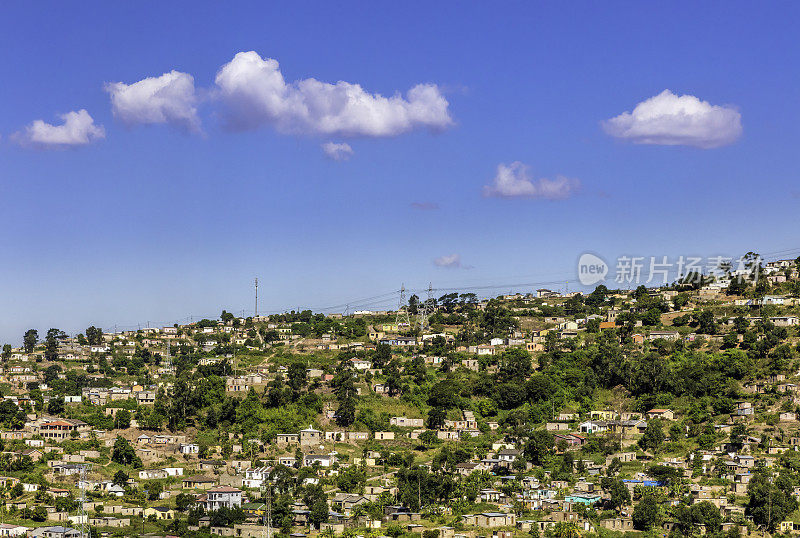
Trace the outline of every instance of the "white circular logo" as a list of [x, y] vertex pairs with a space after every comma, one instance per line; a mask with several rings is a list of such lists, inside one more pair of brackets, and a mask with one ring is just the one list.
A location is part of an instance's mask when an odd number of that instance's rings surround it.
[[578, 278], [581, 284], [587, 286], [593, 285], [603, 281], [608, 273], [608, 265], [602, 258], [590, 253], [585, 253], [580, 256], [578, 263]]

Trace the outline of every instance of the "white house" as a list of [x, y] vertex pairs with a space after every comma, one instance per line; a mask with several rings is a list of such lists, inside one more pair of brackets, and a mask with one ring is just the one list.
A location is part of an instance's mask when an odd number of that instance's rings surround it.
[[209, 489], [200, 501], [204, 506], [207, 511], [217, 510], [223, 507], [229, 508], [240, 507], [242, 504], [242, 491], [236, 488], [228, 486], [221, 486]]
[[26, 536], [29, 529], [27, 527], [5, 523], [0, 524], [0, 536], [6, 537], [21, 536]]
[[271, 467], [259, 467], [257, 468], [247, 469], [242, 483], [245, 488], [260, 488], [265, 481], [267, 480], [272, 469]]
[[179, 476], [183, 476], [184, 472], [184, 468], [178, 467], [165, 467], [163, 470], [167, 475], [168, 476], [172, 477]]
[[191, 443], [189, 444], [181, 444], [179, 449], [182, 454], [195, 454], [199, 453], [199, 445]]
[[608, 426], [607, 422], [599, 420], [592, 420], [581, 423], [579, 426], [580, 433], [599, 433], [604, 432], [608, 430]]
[[336, 461], [336, 457], [334, 453], [330, 454], [308, 454], [304, 456], [303, 461], [304, 466], [311, 466], [315, 463], [318, 463], [322, 467], [331, 467]]

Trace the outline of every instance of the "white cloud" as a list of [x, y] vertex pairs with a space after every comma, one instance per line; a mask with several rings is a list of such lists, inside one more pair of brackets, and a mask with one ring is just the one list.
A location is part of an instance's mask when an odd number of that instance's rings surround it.
[[360, 85], [341, 81], [332, 84], [309, 78], [287, 84], [275, 59], [262, 59], [257, 52], [238, 52], [233, 59], [222, 67], [216, 77], [217, 95], [226, 106], [226, 119], [230, 127], [236, 129], [248, 129], [270, 124], [283, 133], [381, 137], [399, 135], [420, 127], [435, 130], [442, 130], [452, 125], [447, 101], [435, 84], [419, 84], [410, 89], [404, 97], [398, 94], [388, 97], [366, 92]]
[[438, 267], [449, 268], [469, 268], [471, 267], [462, 265], [460, 254], [455, 254], [444, 255], [434, 259], [433, 263]]
[[328, 142], [323, 144], [322, 143], [322, 148], [327, 157], [333, 160], [340, 161], [349, 159], [354, 153], [352, 147], [346, 143], [340, 143]]
[[522, 198], [541, 198], [553, 200], [567, 198], [576, 192], [580, 187], [580, 180], [558, 176], [554, 179], [543, 178], [533, 179], [530, 174], [528, 166], [518, 161], [508, 165], [502, 164], [498, 165], [496, 174], [491, 184], [483, 186], [483, 194], [487, 197]]
[[126, 84], [121, 82], [107, 83], [104, 87], [111, 97], [113, 114], [128, 125], [144, 124], [169, 124], [195, 133], [201, 129], [196, 106], [198, 100], [195, 90], [193, 77], [189, 74], [173, 70], [158, 77], [149, 77], [132, 84]]
[[412, 208], [422, 211], [431, 211], [439, 209], [439, 205], [434, 202], [412, 202], [411, 204]]
[[692, 95], [677, 96], [669, 90], [665, 91], [638, 104], [632, 112], [625, 112], [602, 123], [603, 129], [612, 136], [640, 144], [675, 145], [685, 145], [707, 149], [731, 144], [740, 137], [742, 130], [740, 113], [732, 107], [713, 105]]
[[97, 140], [105, 138], [105, 131], [103, 127], [95, 124], [93, 119], [85, 109], [77, 110], [59, 116], [65, 122], [60, 125], [53, 125], [37, 119], [23, 130], [13, 135], [13, 139], [22, 145], [51, 149], [85, 146]]

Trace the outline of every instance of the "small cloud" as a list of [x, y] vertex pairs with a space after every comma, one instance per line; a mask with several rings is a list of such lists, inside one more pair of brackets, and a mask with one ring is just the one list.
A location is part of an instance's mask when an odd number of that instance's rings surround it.
[[412, 202], [411, 205], [412, 208], [423, 211], [431, 211], [439, 209], [439, 204], [432, 202]]
[[487, 197], [518, 198], [539, 198], [552, 200], [565, 199], [574, 194], [580, 187], [580, 180], [559, 176], [554, 179], [543, 178], [533, 179], [530, 174], [528, 166], [518, 161], [508, 165], [502, 164], [498, 165], [496, 174], [491, 184], [483, 187], [483, 195]]
[[470, 269], [473, 267], [466, 265], [462, 264], [460, 254], [451, 254], [449, 255], [444, 255], [434, 259], [433, 261], [434, 265], [444, 268], [453, 269]]
[[665, 91], [638, 104], [632, 112], [625, 112], [601, 123], [606, 133], [614, 137], [631, 141], [638, 144], [671, 145], [685, 145], [706, 149], [729, 145], [736, 141], [742, 135], [741, 114], [732, 107], [713, 105], [692, 95], [677, 96], [669, 90]]
[[366, 91], [358, 84], [341, 81], [330, 83], [308, 78], [286, 83], [277, 60], [262, 57], [255, 51], [237, 53], [231, 61], [221, 67], [215, 78], [217, 88], [216, 95], [226, 106], [225, 118], [229, 127], [240, 130], [271, 126], [281, 133], [339, 136], [385, 137], [399, 135], [421, 127], [439, 132], [453, 125], [448, 108], [449, 104], [436, 84], [419, 84], [411, 88], [404, 96], [398, 93], [388, 97]]
[[348, 160], [354, 153], [354, 152], [350, 145], [346, 143], [325, 142], [322, 146], [323, 151], [326, 155], [329, 158], [336, 161], [341, 161]]
[[131, 84], [126, 84], [121, 82], [107, 83], [104, 88], [110, 94], [113, 114], [127, 125], [148, 124], [169, 124], [190, 132], [200, 132], [200, 122], [196, 106], [198, 99], [196, 94], [192, 75], [174, 70], [157, 77], [149, 77]]
[[59, 149], [84, 146], [101, 139], [105, 138], [105, 131], [103, 127], [95, 124], [93, 119], [85, 109], [69, 112], [59, 116], [65, 122], [60, 125], [53, 125], [37, 119], [23, 130], [12, 135], [13, 139], [22, 145], [47, 149]]

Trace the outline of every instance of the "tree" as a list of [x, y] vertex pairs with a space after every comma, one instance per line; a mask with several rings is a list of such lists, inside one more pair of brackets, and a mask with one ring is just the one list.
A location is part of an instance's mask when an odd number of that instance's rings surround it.
[[3, 399], [0, 403], [0, 422], [4, 427], [17, 430], [23, 427], [27, 419], [25, 412], [18, 408], [14, 401]]
[[611, 477], [615, 476], [621, 470], [622, 464], [618, 457], [614, 457], [608, 466], [607, 471], [607, 476]]
[[320, 524], [327, 521], [328, 515], [327, 495], [321, 485], [309, 485], [305, 487], [302, 499], [305, 505], [310, 507], [309, 523], [318, 528]]
[[792, 481], [787, 475], [781, 474], [777, 478], [764, 469], [755, 473], [748, 484], [748, 499], [745, 509], [745, 515], [751, 516], [756, 524], [765, 528], [770, 532], [774, 532], [777, 525], [798, 508], [798, 503], [792, 493]]
[[731, 279], [726, 291], [727, 295], [743, 295], [747, 288], [747, 282], [741, 276], [737, 276]]
[[150, 482], [147, 487], [148, 500], [155, 501], [159, 500], [164, 488], [162, 482]]
[[426, 430], [420, 434], [419, 439], [425, 447], [429, 447], [435, 445], [438, 441], [438, 436], [436, 432], [432, 430]]
[[659, 523], [660, 519], [659, 504], [656, 498], [651, 495], [645, 495], [635, 507], [632, 516], [633, 527], [637, 530], [644, 531], [648, 531]]
[[47, 509], [43, 506], [39, 505], [31, 510], [31, 515], [30, 519], [37, 522], [42, 522], [46, 520], [48, 515]]
[[504, 352], [500, 358], [500, 368], [498, 372], [498, 377], [501, 381], [508, 382], [512, 381], [523, 382], [532, 372], [532, 367], [531, 356], [526, 350], [519, 348], [513, 348]]
[[458, 406], [460, 402], [459, 394], [461, 388], [454, 379], [449, 378], [435, 384], [430, 390], [427, 403], [433, 407], [445, 409], [451, 409]]
[[642, 319], [642, 323], [647, 326], [654, 326], [659, 324], [660, 322], [661, 311], [657, 308], [650, 308], [644, 315]]
[[717, 326], [714, 317], [713, 313], [709, 310], [703, 310], [698, 317], [698, 323], [697, 332], [703, 334], [707, 334], [712, 335], [716, 334], [717, 330]]
[[610, 495], [610, 503], [611, 507], [617, 510], [631, 501], [630, 493], [627, 487], [621, 479], [620, 479], [606, 477], [601, 480], [601, 488]]
[[65, 407], [65, 401], [63, 397], [52, 397], [48, 403], [47, 410], [49, 414], [56, 415], [60, 415], [64, 413]]
[[11, 358], [12, 352], [13, 347], [9, 344], [4, 344], [2, 348], [2, 355], [0, 355], [1, 356], [3, 360], [7, 360]]
[[722, 517], [718, 508], [708, 501], [704, 501], [692, 505], [690, 509], [693, 524], [705, 526], [706, 534], [710, 535], [714, 535], [721, 530], [722, 522]]
[[408, 300], [408, 310], [409, 314], [414, 315], [418, 314], [419, 308], [420, 303], [419, 298], [416, 294], [412, 294]]
[[344, 360], [338, 367], [331, 384], [336, 396], [339, 406], [336, 413], [336, 421], [339, 426], [350, 426], [355, 420], [355, 414], [357, 393], [353, 379], [353, 372]]
[[37, 343], [39, 338], [38, 331], [35, 329], [30, 329], [25, 332], [23, 339], [23, 344], [24, 350], [28, 353], [32, 353]]
[[732, 427], [730, 434], [730, 443], [741, 448], [743, 442], [747, 435], [747, 426], [741, 423], [738, 423]]
[[427, 421], [428, 421], [428, 428], [434, 429], [438, 429], [444, 426], [445, 421], [446, 417], [446, 411], [438, 407], [434, 407], [429, 410]]
[[665, 436], [660, 419], [653, 419], [649, 421], [642, 438], [638, 441], [640, 446], [643, 450], [648, 450], [655, 453], [661, 446], [665, 438]]
[[524, 450], [524, 455], [526, 459], [534, 465], [541, 466], [545, 463], [548, 457], [552, 452], [554, 440], [553, 434], [545, 430], [535, 430], [530, 434], [530, 438], [525, 445]]
[[119, 470], [114, 474], [112, 483], [115, 485], [123, 486], [123, 487], [127, 485], [129, 479], [129, 475], [122, 470]]
[[140, 468], [142, 465], [141, 459], [135, 454], [135, 450], [125, 438], [117, 437], [112, 450], [111, 460], [122, 465], [131, 465], [135, 468]]
[[348, 493], [355, 493], [363, 491], [366, 481], [366, 475], [365, 470], [352, 464], [339, 474], [336, 479], [336, 486], [342, 491]]
[[102, 344], [102, 329], [94, 326], [89, 326], [85, 331], [85, 337], [88, 344], [95, 346]]
[[117, 411], [114, 420], [115, 428], [120, 429], [126, 429], [130, 428], [131, 422], [131, 416], [130, 412], [126, 409], [121, 409]]
[[45, 351], [44, 356], [47, 361], [54, 361], [58, 360], [58, 349], [60, 341], [66, 338], [68, 336], [62, 331], [56, 328], [52, 328], [47, 331], [44, 343], [45, 343]]
[[311, 507], [308, 519], [310, 524], [316, 528], [319, 528], [321, 524], [328, 521], [329, 511], [327, 502], [323, 500], [317, 500]]
[[176, 507], [180, 512], [184, 512], [194, 505], [196, 502], [195, 496], [185, 493], [181, 493], [176, 496], [175, 501]]
[[297, 360], [290, 365], [287, 372], [289, 385], [293, 390], [297, 391], [306, 386], [307, 380], [307, 370], [305, 364]]
[[383, 373], [386, 378], [386, 388], [389, 396], [395, 396], [401, 392], [401, 376], [397, 360], [390, 360], [383, 369]]
[[383, 343], [378, 343], [372, 357], [373, 367], [377, 369], [382, 369], [391, 359], [392, 354], [391, 351], [391, 346]]

